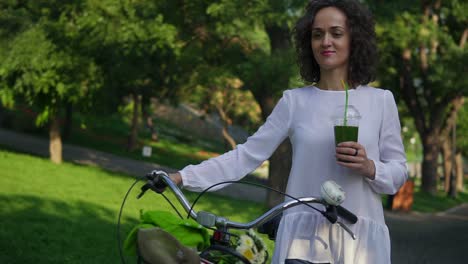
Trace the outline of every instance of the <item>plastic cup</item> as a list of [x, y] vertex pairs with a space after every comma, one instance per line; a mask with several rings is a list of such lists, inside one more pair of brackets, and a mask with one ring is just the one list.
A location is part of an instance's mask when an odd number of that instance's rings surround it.
[[338, 124], [334, 126], [335, 144], [336, 145], [337, 145], [342, 142], [352, 141], [357, 143], [358, 139], [358, 133], [359, 127], [357, 126], [346, 126]]
[[348, 105], [346, 119], [346, 124], [344, 116], [345, 111], [345, 107], [341, 106], [337, 108], [333, 116], [334, 125], [334, 129], [335, 145], [337, 145], [342, 142], [351, 141], [357, 142], [358, 140], [359, 123], [361, 116], [358, 110], [352, 105]]

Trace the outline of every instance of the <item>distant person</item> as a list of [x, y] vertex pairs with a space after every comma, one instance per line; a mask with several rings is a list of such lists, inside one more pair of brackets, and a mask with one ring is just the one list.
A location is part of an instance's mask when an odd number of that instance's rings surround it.
[[[196, 165], [191, 165], [170, 176], [173, 181], [191, 191], [200, 191], [218, 182], [229, 180], [238, 180], [255, 169], [272, 154], [281, 142], [289, 136], [293, 149], [292, 167], [286, 189], [288, 194], [297, 197], [320, 196], [320, 186], [324, 181], [333, 180], [343, 187], [347, 197], [343, 205], [358, 216], [359, 221], [350, 227], [357, 237], [354, 241], [343, 229], [331, 224], [321, 215], [305, 206], [299, 206], [286, 211], [281, 221], [277, 235], [273, 263], [294, 263], [293, 259], [304, 261], [298, 263], [343, 263], [366, 264], [391, 263], [389, 230], [385, 223], [380, 194], [394, 194], [403, 185], [407, 178], [405, 153], [400, 134], [400, 123], [396, 104], [391, 91], [367, 86], [374, 79], [377, 56], [373, 16], [358, 0], [312, 0], [307, 6], [304, 14], [297, 22], [294, 29], [295, 44], [302, 78], [313, 85], [285, 91], [271, 114], [255, 134], [234, 150]], [[339, 107], [345, 104], [345, 93], [342, 81], [349, 85], [349, 102], [360, 113], [358, 141], [348, 141], [335, 146], [333, 115]]]

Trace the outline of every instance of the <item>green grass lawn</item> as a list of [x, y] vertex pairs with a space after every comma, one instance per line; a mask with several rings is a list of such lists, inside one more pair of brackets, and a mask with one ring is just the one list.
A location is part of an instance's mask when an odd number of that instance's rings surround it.
[[414, 203], [412, 207], [413, 211], [429, 213], [433, 213], [438, 212], [445, 211], [453, 207], [463, 203], [468, 203], [468, 186], [465, 182], [465, 191], [457, 193], [457, 197], [455, 198], [448, 197], [446, 193], [441, 190], [434, 196], [420, 191], [420, 187], [421, 183], [419, 178], [415, 183], [415, 188]]
[[[107, 172], [97, 168], [65, 163], [61, 165], [55, 165], [44, 159], [0, 149], [0, 263], [119, 263], [119, 257], [116, 236], [116, 226], [119, 209], [124, 195], [135, 179], [125, 175]], [[197, 208], [224, 215], [234, 220], [249, 221], [260, 215], [266, 209], [259, 204], [226, 198], [214, 195], [208, 195], [200, 199]], [[135, 189], [130, 195], [124, 210], [122, 222], [122, 233], [127, 233], [137, 222], [141, 210], [172, 210], [162, 197], [149, 193], [139, 200], [135, 198], [139, 190]], [[188, 193], [189, 200], [195, 200], [195, 194]], [[133, 258], [128, 258], [127, 263], [134, 263]], [[271, 251], [273, 244], [267, 241]]]
[[[116, 236], [116, 226], [119, 209], [124, 196], [134, 179], [125, 175], [105, 171], [98, 168], [65, 163], [61, 165], [55, 165], [44, 159], [0, 149], [0, 263], [119, 263], [119, 257]], [[200, 200], [196, 209], [201, 209], [225, 216], [233, 220], [249, 221], [260, 215], [265, 209], [262, 205], [247, 201], [230, 199], [210, 194]], [[173, 212], [165, 200], [157, 195], [149, 193], [139, 200], [135, 198], [140, 190], [134, 189], [130, 195], [123, 214], [122, 225], [123, 237], [137, 223], [140, 210], [165, 210]], [[462, 192], [457, 199], [442, 197], [430, 197], [417, 192], [413, 208], [418, 211], [429, 212], [445, 210], [460, 203], [468, 202], [468, 195]], [[265, 238], [271, 253], [274, 244]], [[187, 193], [189, 200], [194, 201], [196, 194]], [[130, 257], [126, 262], [134, 264], [134, 259]]]
[[[466, 190], [462, 192], [458, 192], [457, 197], [455, 198], [448, 197], [446, 193], [441, 191], [434, 196], [427, 193], [421, 192], [419, 186], [415, 186], [413, 201], [413, 204], [411, 208], [412, 212], [429, 213], [433, 213], [442, 212], [459, 205], [464, 203], [468, 203], [468, 193]], [[387, 209], [387, 202], [388, 196], [382, 196], [382, 202], [383, 206]]]

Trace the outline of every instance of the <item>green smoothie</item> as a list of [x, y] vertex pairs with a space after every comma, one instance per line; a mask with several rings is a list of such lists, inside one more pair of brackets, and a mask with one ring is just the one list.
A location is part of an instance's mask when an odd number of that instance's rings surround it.
[[342, 142], [349, 141], [357, 142], [358, 140], [358, 127], [356, 126], [342, 126], [336, 125], [338, 126], [334, 126], [335, 141], [335, 145], [337, 145]]

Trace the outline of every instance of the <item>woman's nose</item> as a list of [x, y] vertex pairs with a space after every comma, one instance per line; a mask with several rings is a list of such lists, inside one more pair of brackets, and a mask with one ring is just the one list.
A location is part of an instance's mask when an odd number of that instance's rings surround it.
[[325, 47], [329, 47], [331, 44], [331, 40], [329, 34], [325, 34], [323, 37], [321, 44], [321, 45]]

